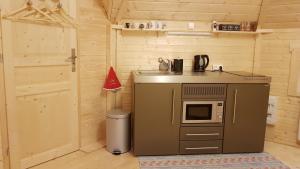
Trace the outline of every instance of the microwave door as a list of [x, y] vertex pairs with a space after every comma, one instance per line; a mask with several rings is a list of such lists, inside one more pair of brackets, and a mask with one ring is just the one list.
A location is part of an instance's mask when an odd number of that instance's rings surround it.
[[214, 110], [215, 109], [214, 104], [208, 103], [202, 103], [186, 102], [185, 104], [184, 102], [183, 123], [208, 123], [212, 122], [215, 117]]

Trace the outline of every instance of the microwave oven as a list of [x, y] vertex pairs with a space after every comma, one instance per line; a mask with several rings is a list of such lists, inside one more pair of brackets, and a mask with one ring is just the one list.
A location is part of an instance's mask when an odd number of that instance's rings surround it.
[[224, 101], [183, 101], [182, 122], [183, 123], [221, 123], [223, 122], [224, 106]]

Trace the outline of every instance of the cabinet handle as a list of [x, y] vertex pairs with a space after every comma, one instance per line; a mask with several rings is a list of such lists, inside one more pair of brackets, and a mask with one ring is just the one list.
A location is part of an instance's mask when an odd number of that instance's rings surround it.
[[187, 133], [186, 136], [217, 136], [221, 135], [219, 133], [215, 133], [201, 134], [195, 134]]
[[233, 116], [232, 123], [235, 124], [236, 118], [236, 113], [237, 99], [238, 90], [236, 88], [235, 90], [234, 101], [234, 105]]
[[174, 108], [175, 104], [175, 93], [176, 95], [174, 88], [172, 91], [172, 117], [171, 122], [173, 126], [174, 122], [174, 118], [175, 110], [174, 111], [175, 107]]
[[185, 148], [185, 150], [204, 150], [215, 149], [219, 149], [219, 147], [197, 147], [191, 148], [187, 147], [189, 148]]

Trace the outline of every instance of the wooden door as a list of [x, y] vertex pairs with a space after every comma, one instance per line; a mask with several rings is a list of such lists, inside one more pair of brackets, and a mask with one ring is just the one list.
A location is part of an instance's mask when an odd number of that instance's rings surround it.
[[[67, 60], [71, 55], [71, 49], [76, 47], [76, 34], [75, 30], [50, 26], [14, 22], [3, 20], [3, 48], [6, 83], [8, 124], [8, 129], [11, 163], [12, 169], [27, 168], [50, 160], [79, 149], [79, 134], [77, 83], [77, 71], [72, 72], [72, 63]], [[20, 0], [15, 1], [4, 0], [2, 6], [5, 10], [18, 8], [25, 2]], [[63, 1], [63, 7], [73, 15], [76, 13], [76, 1]]]
[[135, 84], [135, 95], [134, 124], [134, 153], [137, 155], [156, 155], [179, 154], [179, 129], [180, 125], [181, 103], [181, 84]]
[[235, 153], [258, 152], [263, 152], [266, 124], [267, 110], [268, 104], [269, 92], [270, 86], [266, 84], [231, 84], [233, 85], [228, 85], [226, 105], [225, 124], [224, 132], [223, 153]]

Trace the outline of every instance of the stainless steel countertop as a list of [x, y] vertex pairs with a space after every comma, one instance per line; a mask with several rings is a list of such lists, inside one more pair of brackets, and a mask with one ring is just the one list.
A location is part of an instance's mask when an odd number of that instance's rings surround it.
[[133, 74], [134, 79], [134, 83], [270, 83], [271, 81], [271, 77], [266, 76], [262, 75], [258, 75], [246, 72], [217, 72], [219, 71], [214, 72], [210, 71], [202, 72], [183, 72], [183, 74], [179, 75], [175, 74], [172, 72], [164, 72], [152, 70], [151, 71], [147, 70], [143, 70], [139, 71], [134, 71]]

